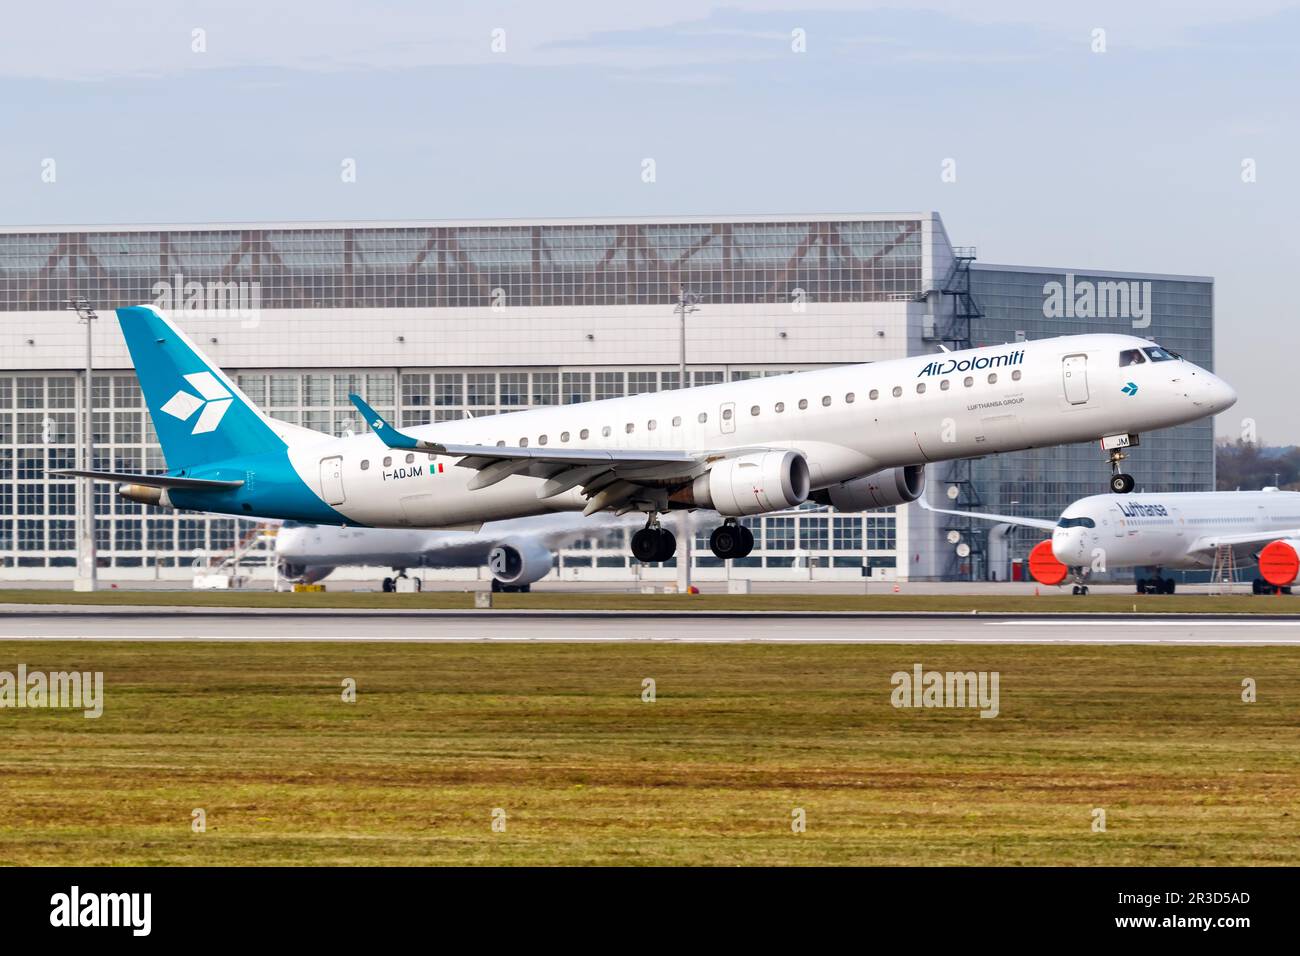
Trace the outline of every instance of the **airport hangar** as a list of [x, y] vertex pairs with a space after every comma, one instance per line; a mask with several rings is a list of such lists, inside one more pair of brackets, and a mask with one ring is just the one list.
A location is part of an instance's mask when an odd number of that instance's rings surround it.
[[[74, 466], [86, 353], [85, 330], [65, 302], [83, 296], [102, 316], [93, 324], [95, 468], [134, 471], [165, 468], [110, 309], [150, 301], [164, 307], [268, 414], [327, 432], [363, 429], [347, 397], [352, 390], [404, 425], [678, 387], [681, 292], [688, 290], [686, 357], [691, 385], [938, 352], [940, 345], [956, 348], [1091, 331], [1145, 335], [1213, 369], [1213, 280], [1205, 277], [984, 264], [971, 248], [952, 246], [938, 213], [913, 214], [0, 228], [0, 580], [72, 579], [76, 573], [75, 485], [45, 472]], [[754, 553], [728, 570], [707, 549], [708, 526], [696, 526], [695, 580], [735, 577], [774, 581], [855, 580], [868, 568], [874, 580], [1005, 579], [1039, 535], [908, 509], [838, 515], [810, 504], [794, 512], [748, 521], [757, 536]], [[160, 510], [121, 500], [103, 483], [96, 490], [96, 537], [101, 577], [120, 580], [183, 579], [232, 551], [255, 527], [246, 520]], [[1101, 450], [1092, 443], [928, 466], [929, 499], [963, 508], [1053, 518], [1073, 499], [1102, 491], [1108, 473]], [[1202, 491], [1214, 488], [1213, 432], [1209, 420], [1146, 436], [1128, 463], [1141, 491]], [[674, 566], [636, 566], [620, 530], [561, 551], [555, 575], [570, 581], [674, 580]], [[435, 572], [474, 580], [478, 572]]]

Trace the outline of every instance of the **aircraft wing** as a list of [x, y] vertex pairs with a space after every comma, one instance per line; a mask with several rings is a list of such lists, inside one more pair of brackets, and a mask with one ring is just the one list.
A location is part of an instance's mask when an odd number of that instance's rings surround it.
[[1222, 546], [1243, 547], [1254, 545], [1262, 546], [1277, 539], [1300, 538], [1300, 528], [1269, 531], [1257, 531], [1229, 534], [1207, 535], [1196, 540], [1189, 549], [1190, 552], [1211, 552]]
[[245, 483], [241, 480], [222, 480], [189, 478], [162, 474], [142, 474], [84, 470], [55, 470], [48, 473], [53, 476], [66, 477], [85, 477], [104, 481], [130, 483], [148, 487], [205, 490], [227, 490], [240, 487]]
[[933, 512], [979, 519], [999, 523], [1003, 523], [1049, 531], [1053, 530], [1057, 526], [1057, 522], [1052, 520], [994, 514], [971, 511], [933, 508], [923, 499], [918, 499], [917, 503], [922, 509]]
[[485, 488], [516, 474], [546, 479], [536, 496], [542, 500], [580, 486], [590, 501], [582, 514], [589, 515], [605, 509], [631, 510], [645, 483], [688, 479], [698, 476], [713, 462], [733, 456], [772, 449], [749, 447], [702, 453], [674, 450], [644, 449], [586, 449], [468, 445], [430, 441], [407, 435], [390, 425], [361, 398], [353, 393], [350, 399], [377, 436], [391, 449], [416, 450], [462, 459], [456, 464], [478, 472], [467, 484], [470, 491]]

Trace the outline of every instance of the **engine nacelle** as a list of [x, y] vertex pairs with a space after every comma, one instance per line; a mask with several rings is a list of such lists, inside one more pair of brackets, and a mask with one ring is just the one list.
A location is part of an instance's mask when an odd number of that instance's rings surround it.
[[500, 584], [510, 586], [528, 585], [544, 577], [552, 570], [554, 563], [554, 554], [541, 544], [529, 541], [500, 542], [490, 550], [487, 563], [489, 571]]
[[1276, 587], [1289, 587], [1300, 582], [1300, 539], [1280, 539], [1269, 543], [1259, 552], [1259, 565], [1261, 577], [1270, 584]]
[[313, 584], [325, 578], [336, 569], [332, 566], [310, 566], [283, 560], [278, 565], [279, 574], [287, 580], [307, 584]]
[[807, 462], [803, 455], [793, 451], [756, 453], [723, 460], [716, 463], [685, 490], [672, 496], [673, 502], [691, 507], [711, 509], [726, 517], [746, 516], [793, 508], [807, 500], [810, 489], [810, 474]]
[[923, 465], [909, 465], [888, 470], [852, 480], [817, 491], [813, 496], [814, 500], [821, 504], [833, 506], [837, 511], [856, 512], [888, 507], [909, 503], [921, 497], [925, 486], [925, 473]]

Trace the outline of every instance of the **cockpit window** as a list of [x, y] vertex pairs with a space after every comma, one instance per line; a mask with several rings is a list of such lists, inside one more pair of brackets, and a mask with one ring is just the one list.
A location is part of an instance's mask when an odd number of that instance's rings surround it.
[[1087, 517], [1068, 518], [1064, 517], [1059, 520], [1057, 527], [1062, 528], [1082, 527], [1092, 529], [1096, 527], [1094, 519]]
[[1160, 362], [1176, 360], [1178, 356], [1158, 346], [1154, 346], [1143, 349], [1152, 362]]
[[1141, 349], [1131, 349], [1120, 352], [1119, 363], [1120, 367], [1142, 364], [1147, 360], [1144, 357]]

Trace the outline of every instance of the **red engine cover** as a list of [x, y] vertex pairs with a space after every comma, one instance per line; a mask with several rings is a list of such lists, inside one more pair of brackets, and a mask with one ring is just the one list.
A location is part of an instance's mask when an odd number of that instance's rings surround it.
[[1292, 585], [1300, 574], [1300, 556], [1293, 545], [1287, 541], [1279, 540], [1267, 544], [1259, 553], [1259, 564], [1261, 576], [1270, 584], [1280, 588]]
[[1034, 579], [1045, 585], [1054, 586], [1061, 584], [1068, 575], [1068, 568], [1053, 555], [1051, 541], [1042, 541], [1031, 550], [1028, 559], [1029, 570]]

